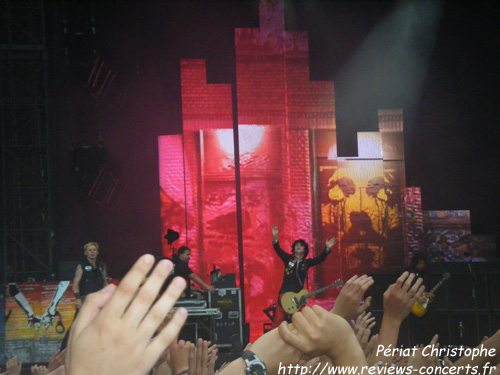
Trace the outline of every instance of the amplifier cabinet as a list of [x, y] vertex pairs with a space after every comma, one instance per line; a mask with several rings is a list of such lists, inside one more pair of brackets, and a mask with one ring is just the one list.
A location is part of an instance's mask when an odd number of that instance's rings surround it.
[[215, 329], [215, 342], [219, 348], [229, 348], [233, 350], [243, 350], [243, 332], [242, 309], [241, 290], [238, 288], [221, 288], [212, 293], [208, 293], [209, 307], [220, 309], [221, 313], [220, 317], [213, 317]]

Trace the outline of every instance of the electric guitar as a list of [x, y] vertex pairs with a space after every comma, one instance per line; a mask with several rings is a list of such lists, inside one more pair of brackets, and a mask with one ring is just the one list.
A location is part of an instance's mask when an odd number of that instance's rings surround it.
[[284, 310], [287, 314], [293, 314], [299, 311], [301, 307], [307, 304], [307, 299], [310, 297], [323, 292], [331, 288], [336, 287], [343, 285], [343, 280], [339, 280], [329, 285], [312, 292], [308, 293], [308, 291], [304, 289], [297, 293], [292, 292], [288, 292], [283, 295], [281, 299], [281, 305]]
[[432, 302], [431, 298], [429, 297], [429, 293], [430, 294], [434, 295], [435, 291], [446, 281], [450, 279], [450, 274], [446, 272], [447, 273], [444, 273], [442, 278], [429, 292], [425, 292], [422, 296], [424, 298], [423, 302], [416, 301], [411, 311], [415, 316], [420, 317], [421, 317], [426, 314], [428, 305]]

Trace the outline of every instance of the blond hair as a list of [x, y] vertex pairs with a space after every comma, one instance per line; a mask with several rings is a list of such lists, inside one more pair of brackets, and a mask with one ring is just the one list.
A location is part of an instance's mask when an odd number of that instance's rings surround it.
[[93, 245], [94, 246], [98, 249], [96, 250], [99, 250], [99, 246], [98, 243], [94, 242], [89, 242], [87, 243], [83, 246], [84, 250], [85, 251], [86, 251], [88, 247]]

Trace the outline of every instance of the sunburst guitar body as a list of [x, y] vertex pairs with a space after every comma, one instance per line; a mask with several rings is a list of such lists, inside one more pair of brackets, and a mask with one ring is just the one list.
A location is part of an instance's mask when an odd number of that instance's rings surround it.
[[444, 273], [442, 279], [428, 292], [423, 293], [422, 297], [422, 301], [416, 301], [411, 311], [412, 314], [418, 317], [422, 317], [427, 313], [427, 309], [429, 305], [432, 301], [429, 295], [434, 295], [435, 291], [446, 281], [450, 278], [450, 273]]

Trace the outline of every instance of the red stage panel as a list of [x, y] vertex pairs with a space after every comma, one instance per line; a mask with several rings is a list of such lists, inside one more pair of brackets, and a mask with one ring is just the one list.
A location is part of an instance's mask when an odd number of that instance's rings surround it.
[[237, 282], [239, 285], [238, 258], [238, 245], [236, 203], [233, 129], [218, 129], [216, 130], [205, 130], [200, 132], [201, 162], [201, 208], [202, 225], [200, 227], [200, 248], [203, 252], [202, 271], [204, 275], [208, 275], [214, 265], [221, 270], [222, 274], [235, 273]]
[[[166, 234], [168, 229], [174, 230], [180, 233], [180, 237], [176, 245], [178, 248], [178, 243], [184, 244], [186, 241], [186, 227], [185, 194], [185, 180], [183, 154], [183, 142], [182, 135], [171, 135], [158, 137], [159, 167], [160, 193], [161, 205], [162, 234]], [[171, 251], [166, 240], [162, 238], [162, 247], [163, 255], [171, 257]]]
[[[310, 270], [310, 290], [328, 284], [340, 277], [346, 279], [354, 274], [402, 266], [404, 253], [402, 229], [402, 193], [404, 186], [404, 158], [402, 144], [402, 111], [379, 111], [380, 133], [367, 133], [360, 136], [360, 157], [349, 160], [337, 160], [334, 82], [311, 82], [309, 76], [307, 32], [288, 32], [284, 30], [283, 2], [261, 6], [261, 29], [235, 29], [236, 79], [238, 118], [240, 175], [235, 174], [231, 85], [206, 83], [206, 66], [204, 60], [182, 60], [181, 65], [183, 132], [183, 150], [181, 138], [172, 138], [159, 146], [171, 148], [160, 152], [163, 221], [164, 229], [181, 227], [181, 244], [186, 243], [194, 250], [190, 265], [205, 279], [214, 264], [222, 268], [223, 273], [231, 272], [238, 273], [238, 237], [242, 239], [245, 282], [246, 321], [250, 323], [252, 342], [262, 334], [262, 323], [269, 321], [262, 311], [277, 297], [283, 274], [283, 266], [272, 248], [271, 226], [276, 223], [280, 230], [280, 245], [287, 251], [295, 239], [304, 238], [310, 245], [312, 257], [321, 252], [327, 239], [336, 235], [339, 244], [323, 264]], [[238, 180], [241, 188], [242, 232], [237, 233], [236, 188]], [[331, 290], [320, 297], [323, 303], [331, 304], [336, 293]], [[170, 158], [175, 161], [175, 171], [165, 166]]]

